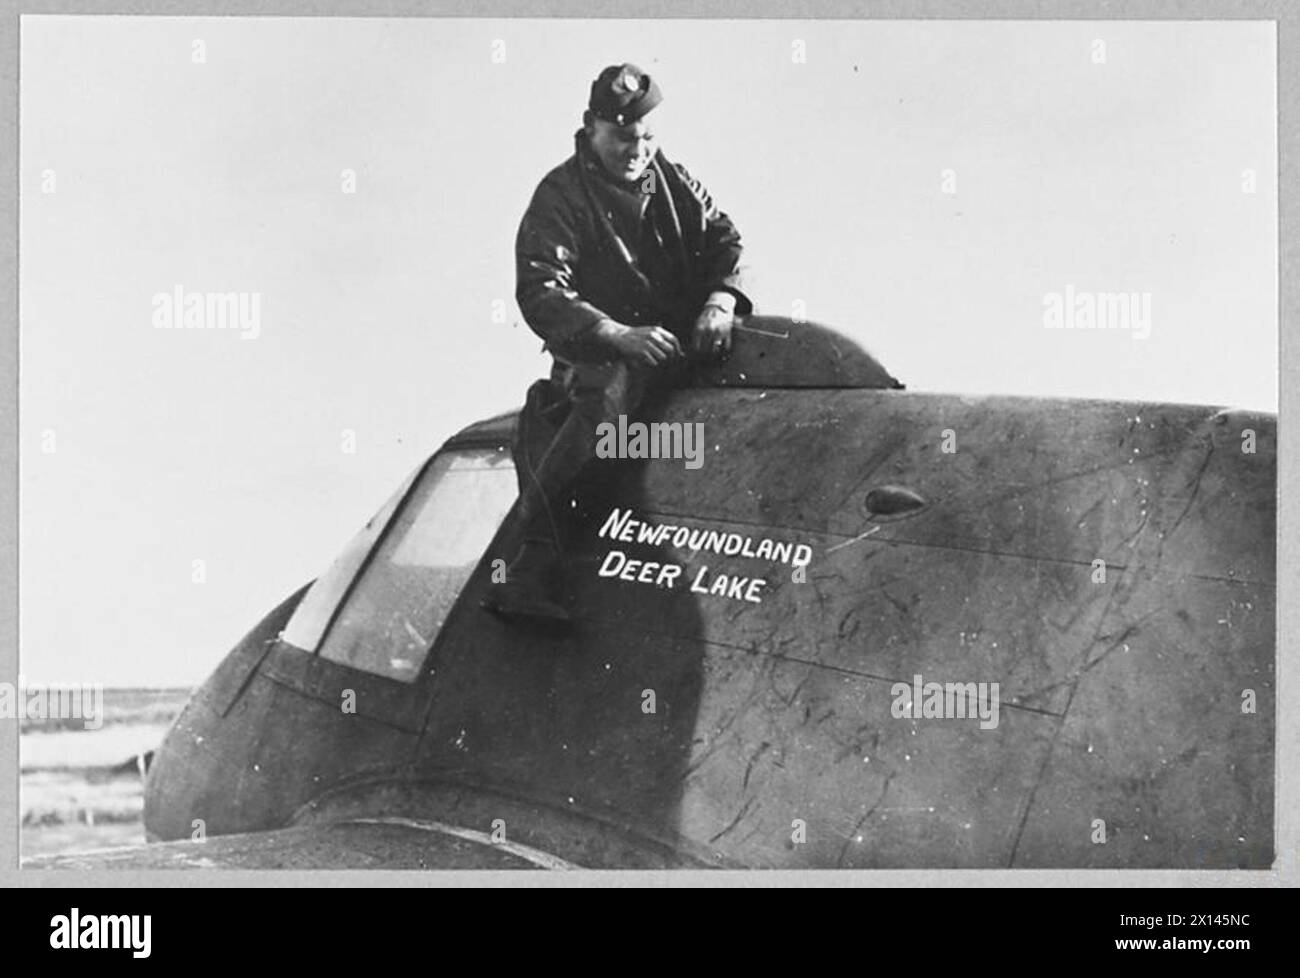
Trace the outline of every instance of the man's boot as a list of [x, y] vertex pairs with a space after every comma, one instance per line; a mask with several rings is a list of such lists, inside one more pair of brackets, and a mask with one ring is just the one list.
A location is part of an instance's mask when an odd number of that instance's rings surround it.
[[572, 621], [569, 612], [557, 598], [562, 586], [563, 562], [554, 544], [549, 541], [525, 540], [518, 556], [506, 567], [506, 581], [493, 583], [480, 604], [483, 608], [509, 621], [548, 630], [567, 629]]

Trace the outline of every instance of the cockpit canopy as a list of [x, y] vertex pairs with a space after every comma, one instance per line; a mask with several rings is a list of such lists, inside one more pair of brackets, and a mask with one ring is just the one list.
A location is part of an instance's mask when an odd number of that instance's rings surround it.
[[304, 596], [281, 636], [285, 643], [343, 665], [406, 683], [414, 682], [448, 613], [517, 495], [514, 468], [506, 445], [454, 447], [454, 442], [409, 478], [364, 527]]

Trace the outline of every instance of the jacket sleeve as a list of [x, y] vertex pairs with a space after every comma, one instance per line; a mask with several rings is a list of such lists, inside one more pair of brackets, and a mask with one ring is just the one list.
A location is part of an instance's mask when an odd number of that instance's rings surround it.
[[690, 192], [700, 202], [704, 226], [702, 244], [698, 258], [703, 297], [715, 291], [729, 292], [736, 297], [735, 313], [748, 316], [752, 311], [752, 302], [743, 290], [743, 269], [740, 263], [743, 251], [740, 234], [731, 219], [716, 206], [706, 188], [680, 164], [672, 163]]
[[582, 336], [603, 320], [611, 318], [602, 310], [583, 299], [576, 288], [576, 270], [581, 257], [577, 223], [580, 217], [561, 190], [546, 179], [537, 189], [523, 218], [516, 239], [516, 299], [525, 320], [533, 331], [544, 340], [547, 350], [575, 360], [587, 345]]

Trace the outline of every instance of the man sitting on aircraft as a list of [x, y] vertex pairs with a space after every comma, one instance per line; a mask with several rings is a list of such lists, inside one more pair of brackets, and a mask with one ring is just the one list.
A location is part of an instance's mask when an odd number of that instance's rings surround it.
[[701, 183], [659, 151], [646, 117], [663, 99], [656, 81], [632, 64], [607, 66], [594, 81], [573, 156], [547, 174], [534, 193], [516, 236], [517, 301], [527, 322], [554, 357], [550, 380], [539, 380], [529, 389], [513, 448], [520, 485], [520, 510], [525, 526], [522, 548], [506, 570], [506, 580], [491, 587], [483, 605], [507, 618], [564, 623], [570, 618], [560, 598], [562, 503], [582, 468], [595, 457], [598, 426], [635, 411], [649, 393], [686, 382], [690, 358], [722, 358], [729, 352], [733, 317], [751, 312], [751, 303], [740, 289], [741, 238], [731, 220], [717, 208]]

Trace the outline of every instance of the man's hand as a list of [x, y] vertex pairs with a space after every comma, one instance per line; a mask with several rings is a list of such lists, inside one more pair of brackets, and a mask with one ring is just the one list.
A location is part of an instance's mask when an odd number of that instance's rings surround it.
[[727, 355], [731, 348], [731, 334], [734, 317], [735, 297], [729, 293], [715, 292], [709, 298], [696, 320], [693, 337], [694, 350], [699, 354], [721, 358]]
[[658, 366], [684, 355], [676, 336], [661, 326], [634, 327], [608, 320], [596, 328], [597, 336], [627, 362], [643, 365]]

